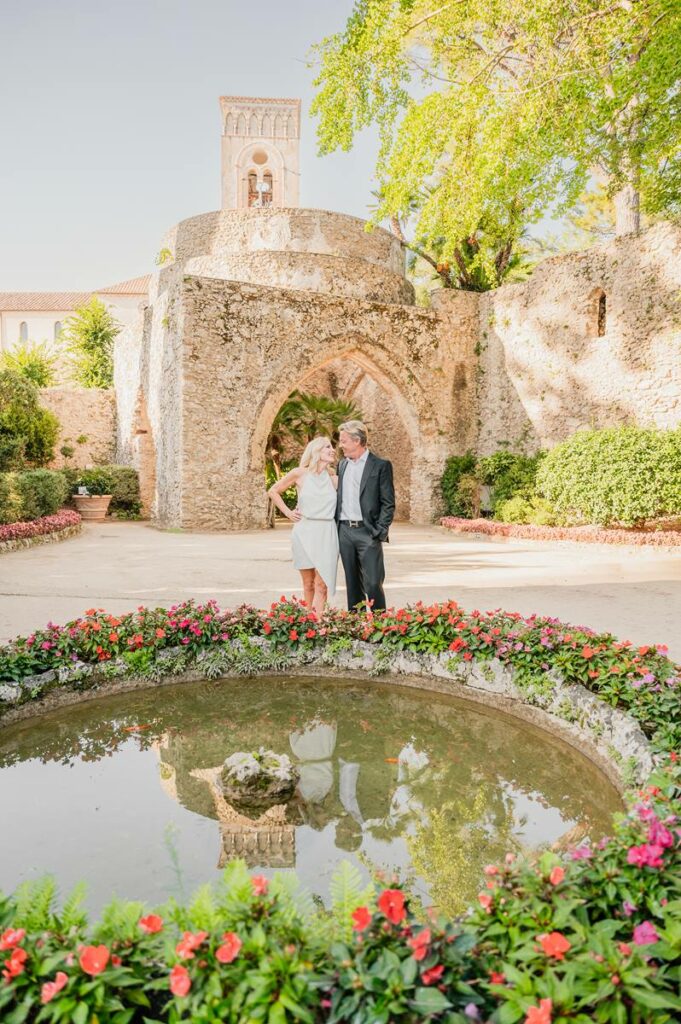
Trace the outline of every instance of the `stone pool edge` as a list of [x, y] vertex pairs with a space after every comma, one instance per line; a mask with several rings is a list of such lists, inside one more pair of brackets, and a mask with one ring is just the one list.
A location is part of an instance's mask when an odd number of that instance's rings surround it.
[[[246, 673], [226, 667], [217, 674], [210, 669], [206, 652], [199, 652], [195, 664], [183, 671], [150, 677], [131, 674], [125, 664], [109, 663], [105, 672], [89, 664], [27, 678], [18, 684], [0, 684], [0, 729], [61, 708], [128, 691], [221, 678], [242, 678], [246, 675], [314, 675], [321, 669], [328, 677], [366, 681], [375, 680], [455, 697], [499, 710], [534, 725], [578, 750], [600, 769], [622, 796], [634, 784], [643, 783], [655, 767], [651, 745], [633, 717], [611, 706], [579, 685], [567, 684], [555, 674], [551, 676], [552, 691], [525, 694], [514, 681], [513, 672], [494, 658], [489, 664], [461, 663], [451, 670], [451, 656], [387, 650], [356, 640], [347, 647], [332, 653], [327, 649], [313, 649], [292, 653], [285, 665], [267, 664]], [[264, 654], [275, 654], [271, 645], [263, 637], [249, 641]], [[167, 659], [181, 652], [169, 648], [165, 653]], [[36, 687], [46, 691], [42, 698], [35, 694]], [[35, 695], [25, 700], [26, 691]]]

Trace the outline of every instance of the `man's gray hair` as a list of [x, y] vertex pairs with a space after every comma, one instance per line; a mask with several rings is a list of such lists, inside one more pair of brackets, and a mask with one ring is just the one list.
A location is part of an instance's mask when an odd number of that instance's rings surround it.
[[344, 431], [360, 443], [363, 447], [367, 447], [368, 437], [368, 431], [366, 426], [361, 420], [351, 420], [342, 424], [338, 427], [339, 432]]

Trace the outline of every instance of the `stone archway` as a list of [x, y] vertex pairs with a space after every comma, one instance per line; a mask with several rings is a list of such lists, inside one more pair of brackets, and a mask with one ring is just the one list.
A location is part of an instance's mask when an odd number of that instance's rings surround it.
[[132, 442], [132, 454], [133, 464], [138, 473], [140, 488], [140, 497], [142, 505], [142, 514], [149, 518], [155, 514], [156, 508], [156, 466], [157, 456], [151, 424], [148, 415], [144, 395], [140, 390], [137, 400], [134, 417], [134, 428]]

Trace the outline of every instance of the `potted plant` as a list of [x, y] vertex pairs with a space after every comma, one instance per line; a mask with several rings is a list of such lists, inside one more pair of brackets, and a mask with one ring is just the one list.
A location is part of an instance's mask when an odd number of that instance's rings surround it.
[[85, 521], [104, 521], [112, 498], [113, 483], [111, 475], [104, 467], [81, 471], [73, 486], [73, 499], [77, 510]]

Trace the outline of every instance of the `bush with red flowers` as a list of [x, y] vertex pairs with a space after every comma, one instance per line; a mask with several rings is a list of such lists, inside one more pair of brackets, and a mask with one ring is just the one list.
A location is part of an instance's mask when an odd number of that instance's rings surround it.
[[607, 528], [592, 526], [585, 527], [555, 526], [501, 522], [497, 520], [480, 518], [468, 519], [455, 516], [447, 516], [440, 519], [440, 524], [456, 533], [482, 534], [497, 537], [515, 537], [525, 539], [544, 541], [553, 541], [557, 540], [587, 543], [664, 547], [674, 547], [681, 546], [681, 530], [638, 530]]
[[72, 510], [63, 509], [56, 513], [25, 522], [16, 522], [0, 526], [0, 544], [7, 541], [30, 538], [56, 532], [80, 525], [82, 520], [80, 514]]

